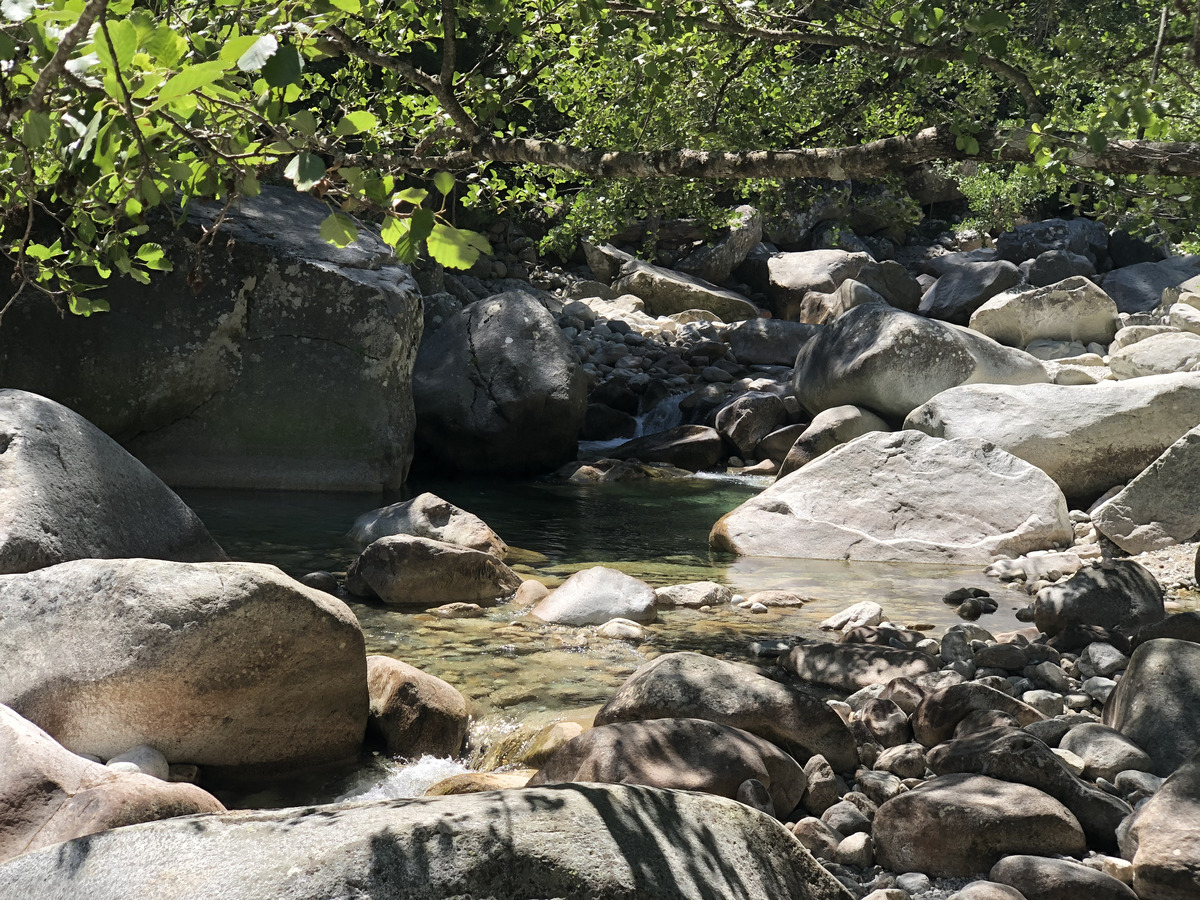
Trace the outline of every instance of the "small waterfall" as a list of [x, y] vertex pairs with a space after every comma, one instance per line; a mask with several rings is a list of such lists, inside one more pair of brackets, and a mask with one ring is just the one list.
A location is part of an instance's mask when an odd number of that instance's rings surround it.
[[686, 392], [669, 395], [645, 414], [638, 417], [638, 428], [635, 436], [640, 436], [653, 434], [668, 430], [683, 423], [683, 414], [679, 404], [687, 396]]

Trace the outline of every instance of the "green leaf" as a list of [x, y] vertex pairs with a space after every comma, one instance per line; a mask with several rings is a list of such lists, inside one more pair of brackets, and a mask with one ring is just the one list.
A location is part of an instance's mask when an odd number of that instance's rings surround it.
[[306, 135], [311, 136], [315, 134], [317, 130], [317, 122], [315, 117], [311, 110], [307, 109], [302, 109], [286, 120], [286, 123], [300, 132]]
[[963, 59], [966, 64], [973, 66], [977, 64], [979, 55], [977, 51], [968, 49], [963, 51]]
[[434, 213], [430, 210], [418, 209], [409, 217], [390, 217], [380, 234], [387, 243], [394, 247], [397, 256], [402, 262], [409, 263], [415, 262], [419, 253], [420, 244], [428, 238], [434, 226]]
[[994, 56], [999, 57], [1004, 56], [1007, 51], [1007, 40], [1004, 35], [998, 34], [988, 35], [987, 42], [989, 49]]
[[45, 113], [29, 111], [23, 118], [23, 127], [21, 137], [22, 142], [28, 149], [36, 149], [44, 144], [49, 139], [51, 132], [51, 127], [49, 115]]
[[361, 0], [328, 0], [331, 6], [353, 15], [359, 13], [362, 7]]
[[14, 22], [23, 22], [31, 17], [36, 7], [36, 0], [0, 0], [0, 13], [8, 20]]
[[272, 35], [268, 34], [257, 38], [249, 48], [238, 57], [236, 65], [238, 69], [244, 72], [254, 72], [263, 69], [270, 59], [274, 57], [279, 48], [278, 40]]
[[109, 44], [103, 31], [97, 30], [94, 40], [96, 53], [110, 72], [120, 72], [130, 68], [138, 43], [137, 27], [128, 20], [107, 23], [107, 30], [112, 42], [112, 48], [115, 52], [115, 59], [110, 51]]
[[420, 188], [409, 188], [397, 193], [393, 201], [393, 207], [399, 203], [407, 203], [418, 206], [428, 197], [428, 191]]
[[977, 139], [972, 136], [967, 136], [965, 142], [964, 151], [969, 155], [977, 155], [981, 149]]
[[339, 212], [334, 212], [322, 221], [320, 228], [320, 237], [340, 248], [344, 248], [357, 239], [358, 235], [358, 227], [351, 217]]
[[0, 31], [0, 60], [10, 60], [14, 58], [16, 51], [16, 45], [6, 33]]
[[218, 60], [186, 67], [167, 81], [160, 90], [158, 98], [151, 108], [158, 108], [175, 99], [196, 90], [221, 78], [226, 69], [226, 65]]
[[165, 251], [161, 244], [149, 242], [139, 247], [136, 256], [148, 269], [159, 271], [171, 271], [173, 267], [171, 261], [165, 258]]
[[1088, 133], [1086, 141], [1089, 148], [1093, 153], [1101, 153], [1107, 148], [1107, 136], [1103, 131], [1097, 130], [1093, 130]]
[[293, 181], [298, 191], [308, 191], [323, 179], [326, 170], [321, 158], [311, 153], [300, 152], [288, 163], [284, 173], [287, 178]]
[[337, 135], [350, 135], [364, 132], [374, 129], [378, 123], [376, 118], [371, 112], [359, 110], [349, 113], [340, 121], [334, 132]]
[[294, 46], [281, 46], [262, 68], [262, 74], [268, 85], [278, 88], [299, 82], [302, 69], [301, 58], [298, 50]]
[[453, 175], [447, 172], [439, 172], [433, 177], [435, 187], [441, 194], [446, 195], [450, 194], [455, 185], [455, 179]]
[[145, 48], [158, 64], [171, 68], [175, 67], [187, 51], [187, 44], [185, 40], [168, 26], [164, 24], [159, 25], [153, 36], [145, 43]]
[[481, 252], [491, 253], [491, 246], [483, 237], [477, 233], [436, 222], [427, 240], [427, 246], [430, 256], [447, 268], [460, 269], [470, 268], [477, 260]]

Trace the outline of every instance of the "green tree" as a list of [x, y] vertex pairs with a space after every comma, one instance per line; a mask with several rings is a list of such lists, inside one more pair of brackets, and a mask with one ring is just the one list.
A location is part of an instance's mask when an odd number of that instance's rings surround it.
[[958, 0], [828, 2], [696, 0], [323, 0], [269, 4], [240, 0], [0, 0], [0, 168], [0, 248], [13, 264], [13, 295], [38, 290], [77, 314], [104, 308], [88, 291], [116, 272], [144, 281], [168, 264], [161, 247], [146, 241], [146, 216], [157, 208], [179, 219], [194, 198], [226, 201], [257, 192], [262, 178], [282, 177], [330, 205], [322, 234], [343, 246], [358, 233], [352, 215], [373, 217], [403, 260], [425, 253], [449, 266], [468, 266], [489, 247], [480, 235], [455, 225], [458, 204], [538, 204], [575, 209], [577, 231], [650, 206], [711, 209], [720, 190], [756, 195], [792, 178], [882, 179], [921, 162], [975, 160], [1044, 180], [1096, 214], [1134, 211], [1180, 233], [1196, 227], [1200, 105], [1195, 63], [1200, 51], [1200, 12], [1135, 0], [1096, 5], [1079, 0], [1053, 0], [1033, 6], [1010, 0], [986, 8]]

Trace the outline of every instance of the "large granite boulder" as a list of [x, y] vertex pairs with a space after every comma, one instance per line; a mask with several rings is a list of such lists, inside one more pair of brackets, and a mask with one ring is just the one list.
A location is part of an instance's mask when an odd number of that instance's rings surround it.
[[226, 556], [193, 512], [157, 477], [89, 421], [56, 402], [20, 390], [0, 389], [0, 573], [21, 573], [75, 559], [133, 557], [161, 558], [192, 562], [225, 560]]
[[656, 317], [668, 316], [694, 309], [711, 311], [724, 322], [732, 322], [755, 318], [761, 314], [758, 308], [743, 296], [697, 277], [657, 266], [633, 258], [623, 265], [613, 286], [618, 291], [636, 296], [644, 301], [646, 314]]
[[993, 866], [989, 874], [991, 881], [1016, 888], [1028, 900], [1057, 900], [1061, 898], [1086, 897], [1090, 900], [1140, 900], [1131, 888], [1115, 877], [1097, 869], [1072, 860], [1052, 859], [1040, 856], [1018, 854], [1004, 858]]
[[1059, 801], [1032, 787], [972, 774], [947, 774], [884, 802], [875, 815], [872, 832], [878, 863], [896, 872], [921, 872], [933, 877], [967, 877], [985, 871], [1005, 856], [1017, 854], [1056, 855], [1082, 855], [1086, 849], [1085, 836], [1076, 818]]
[[1118, 325], [1118, 311], [1116, 305], [1104, 291], [1087, 278], [1076, 276], [1044, 287], [1018, 293], [1006, 293], [989, 300], [972, 313], [969, 327], [1005, 345], [1024, 348], [1035, 340], [1044, 339], [1101, 343], [1107, 346], [1114, 338]]
[[762, 391], [747, 391], [737, 396], [718, 411], [715, 418], [715, 425], [719, 434], [734, 447], [741, 456], [748, 457], [754, 455], [760, 441], [778, 428], [787, 424], [788, 412], [782, 399], [774, 394]]
[[172, 486], [379, 491], [403, 484], [412, 459], [414, 419], [410, 387], [413, 361], [422, 330], [421, 296], [408, 268], [395, 262], [392, 252], [368, 226], [361, 227], [358, 240], [340, 250], [320, 237], [320, 223], [330, 214], [326, 204], [287, 188], [264, 187], [259, 197], [244, 199], [227, 213], [219, 231], [201, 247], [202, 229], [213, 227], [222, 205], [191, 204], [188, 223], [177, 232], [169, 223], [156, 224], [147, 238], [162, 244], [175, 269], [154, 273], [148, 286], [117, 276], [103, 290], [112, 312], [89, 317], [65, 316], [34, 292], [26, 292], [5, 315], [0, 330], [0, 384], [39, 393], [73, 409], [112, 436]]
[[850, 405], [828, 408], [815, 415], [810, 423], [798, 436], [787, 453], [778, 474], [781, 478], [806, 465], [821, 455], [862, 435], [873, 432], [888, 432], [892, 430], [885, 421], [868, 410]]
[[346, 588], [357, 596], [374, 596], [391, 605], [420, 605], [431, 606], [457, 602], [494, 604], [498, 599], [513, 594], [521, 584], [521, 577], [492, 554], [436, 540], [403, 534], [397, 534], [378, 539], [365, 548], [347, 572]]
[[1154, 773], [1165, 778], [1200, 751], [1200, 644], [1176, 639], [1161, 638], [1143, 642], [1132, 654], [1128, 667], [1104, 707], [1103, 722], [1119, 731], [1148, 752], [1154, 765]]
[[1140, 263], [1113, 270], [1103, 277], [1102, 286], [1107, 294], [1115, 301], [1120, 312], [1131, 313], [1150, 311], [1159, 305], [1162, 300], [1164, 291], [1177, 287], [1200, 273], [1200, 256], [1172, 257], [1161, 261]]
[[923, 294], [917, 311], [922, 315], [965, 326], [974, 312], [984, 303], [996, 295], [1020, 282], [1020, 272], [1015, 264], [1005, 261], [988, 262], [964, 262], [950, 268], [942, 274], [931, 288]]
[[245, 563], [184, 563], [138, 560], [76, 560], [25, 574], [0, 576], [0, 701], [42, 728], [71, 751], [109, 758], [141, 743], [153, 746], [173, 762], [197, 764], [216, 774], [272, 773], [354, 757], [361, 745], [368, 712], [364, 639], [354, 615], [341, 601], [290, 579], [273, 566]]
[[1137, 476], [1179, 438], [1200, 422], [1200, 372], [1078, 386], [1043, 384], [1022, 385], [967, 385], [946, 391], [909, 413], [904, 425], [941, 438], [980, 437], [1041, 469], [1056, 481], [1068, 498], [1088, 500]]
[[40, 728], [0, 704], [0, 787], [0, 864], [18, 855], [78, 837], [126, 825], [197, 813], [224, 812], [226, 807], [205, 791], [193, 785], [169, 783], [149, 775], [117, 771], [67, 751]]
[[831, 293], [809, 292], [801, 303], [796, 319], [803, 323], [818, 325], [826, 325], [854, 307], [870, 303], [878, 303], [887, 305], [887, 300], [872, 288], [854, 279], [847, 278]]
[[854, 737], [839, 716], [820, 697], [765, 677], [752, 668], [691, 652], [668, 653], [639, 668], [595, 716], [595, 725], [663, 718], [698, 718], [741, 729], [776, 744], [801, 762], [815, 754], [821, 754], [836, 771], [853, 772], [859, 760]]
[[726, 337], [734, 356], [742, 365], [778, 365], [791, 367], [801, 346], [819, 331], [819, 326], [779, 319], [758, 318], [741, 322], [729, 329]]
[[1044, 365], [1024, 352], [1004, 347], [982, 335], [879, 304], [864, 304], [848, 311], [804, 344], [797, 355], [792, 386], [797, 397], [810, 414], [846, 404], [864, 407], [886, 417], [903, 417], [933, 396], [954, 386], [978, 382], [1020, 384], [1049, 381]]
[[1119, 833], [1122, 856], [1133, 863], [1133, 886], [1139, 897], [1148, 900], [1190, 900], [1200, 895], [1200, 830], [1195, 826], [1200, 819], [1200, 752], [1182, 764], [1166, 781], [1158, 791], [1125, 822]]
[[1119, 380], [1144, 378], [1148, 376], [1197, 371], [1200, 367], [1200, 335], [1186, 331], [1175, 331], [1151, 335], [1110, 354], [1109, 364], [1113, 374]]
[[188, 900], [233, 896], [241, 900], [326, 900], [336, 897], [376, 900], [488, 897], [497, 900], [526, 900], [531, 897], [584, 897], [600, 900], [654, 897], [666, 900], [704, 900], [715, 897], [787, 897], [796, 900], [850, 900], [851, 895], [777, 821], [739, 803], [714, 796], [625, 785], [570, 785], [412, 800], [401, 800], [179, 819], [133, 829], [119, 829], [27, 855], [0, 869], [0, 895], [26, 900], [77, 897], [93, 900]]
[[365, 546], [382, 537], [398, 534], [404, 534], [436, 540], [488, 553], [502, 559], [507, 551], [506, 543], [478, 517], [429, 492], [425, 492], [410, 500], [397, 503], [362, 514], [354, 522], [348, 536], [358, 545]]
[[709, 536], [713, 548], [748, 556], [987, 564], [1000, 556], [1016, 556], [1073, 541], [1064, 495], [1045, 474], [1000, 449], [976, 439], [932, 440], [914, 431], [889, 434], [872, 432], [838, 447], [778, 481], [719, 520]]
[[1159, 549], [1190, 540], [1200, 529], [1200, 481], [1193, 477], [1200, 468], [1200, 426], [1190, 430], [1123, 489], [1091, 511], [1091, 519], [1097, 530], [1131, 555]]
[[559, 747], [530, 781], [530, 786], [575, 782], [646, 785], [651, 787], [690, 790], [736, 799], [744, 782], [754, 779], [767, 789], [774, 812], [784, 818], [798, 805], [807, 783], [803, 768], [788, 754], [766, 740], [736, 728], [696, 718], [665, 718], [600, 725], [588, 730]]
[[455, 471], [479, 473], [514, 473], [548, 470], [574, 457], [587, 403], [586, 377], [572, 349], [552, 316], [532, 293], [511, 290], [467, 307], [421, 344], [413, 377], [413, 395], [417, 410], [417, 439], [424, 464]]
[[457, 757], [467, 736], [469, 718], [466, 700], [452, 685], [401, 661], [385, 656], [367, 656], [367, 679], [370, 702], [368, 732], [381, 738], [389, 755], [417, 759], [424, 755], [439, 757]]
[[715, 428], [699, 425], [680, 425], [670, 429], [635, 438], [607, 452], [610, 458], [621, 460], [637, 460], [648, 463], [663, 463], [693, 471], [714, 467], [725, 453], [723, 441], [719, 432]]
[[972, 713], [985, 710], [1005, 714], [1022, 726], [1044, 720], [1045, 716], [1029, 705], [1003, 692], [976, 682], [966, 682], [946, 686], [925, 695], [912, 714], [912, 724], [915, 740], [927, 747], [934, 747], [952, 738], [960, 722]]
[[599, 625], [615, 618], [624, 618], [640, 623], [652, 623], [657, 615], [657, 598], [652, 587], [638, 579], [614, 569], [600, 566], [595, 566], [576, 573], [537, 604], [531, 612], [534, 617], [545, 622], [576, 626]]
[[1131, 635], [1141, 626], [1160, 621], [1165, 617], [1162, 588], [1152, 574], [1138, 563], [1127, 559], [1107, 559], [1081, 568], [1065, 581], [1045, 587], [1037, 593], [1034, 605], [1034, 622], [1039, 630], [1050, 635], [1056, 635], [1073, 626], [1097, 626]]
[[733, 210], [732, 220], [727, 233], [714, 243], [699, 248], [678, 261], [673, 267], [679, 272], [716, 284], [721, 284], [728, 280], [732, 271], [744, 261], [749, 251], [762, 241], [762, 217], [756, 209], [747, 205], [742, 205]]
[[824, 249], [798, 252], [781, 253], [771, 256], [767, 262], [767, 282], [765, 289], [770, 309], [777, 319], [797, 320], [806, 295], [812, 292], [830, 294], [847, 278], [854, 278], [872, 259], [868, 253], [852, 253], [844, 250]]

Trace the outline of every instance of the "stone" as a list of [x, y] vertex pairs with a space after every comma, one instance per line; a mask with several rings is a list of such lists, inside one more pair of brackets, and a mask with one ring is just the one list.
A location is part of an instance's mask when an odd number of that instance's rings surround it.
[[623, 293], [633, 294], [643, 300], [647, 314], [656, 317], [667, 316], [690, 310], [706, 310], [716, 315], [724, 322], [734, 322], [758, 317], [760, 313], [757, 307], [743, 296], [699, 278], [634, 259], [623, 264], [613, 287]]
[[898, 677], [912, 677], [938, 670], [938, 662], [922, 652], [862, 644], [807, 642], [795, 646], [781, 661], [783, 667], [804, 681], [850, 692], [875, 684], [883, 685]]
[[70, 409], [43, 397], [20, 390], [0, 389], [0, 573], [22, 573], [74, 559], [136, 557], [161, 558], [190, 562], [225, 560], [225, 555], [198, 518], [173, 491], [108, 436]]
[[1167, 777], [1200, 750], [1200, 644], [1160, 637], [1140, 644], [1131, 656], [1129, 666], [1104, 707], [1103, 722], [1120, 732], [1148, 753], [1153, 763], [1153, 774]]
[[479, 518], [431, 493], [425, 492], [412, 499], [367, 512], [356, 519], [349, 533], [350, 539], [359, 545], [365, 547], [381, 537], [402, 534], [431, 539], [491, 554], [502, 559], [507, 551], [506, 543]]
[[823, 454], [864, 434], [872, 432], [891, 432], [891, 428], [883, 419], [868, 410], [850, 405], [844, 405], [823, 410], [815, 415], [809, 424], [796, 439], [786, 454], [781, 466], [779, 476], [781, 478], [802, 467]]
[[813, 416], [825, 409], [849, 404], [865, 408], [885, 417], [899, 418], [949, 388], [972, 382], [993, 382], [1023, 384], [1050, 380], [1043, 363], [1020, 351], [1003, 346], [982, 335], [879, 304], [868, 304], [851, 309], [802, 345], [796, 357], [792, 388], [801, 405]]
[[522, 582], [521, 577], [492, 554], [436, 540], [404, 534], [397, 534], [377, 539], [365, 548], [347, 572], [347, 590], [358, 596], [374, 596], [390, 605], [438, 605], [457, 602], [491, 604], [514, 593]]
[[1164, 291], [1180, 285], [1200, 273], [1200, 256], [1173, 257], [1159, 262], [1146, 262], [1115, 269], [1104, 276], [1102, 286], [1117, 304], [1121, 313], [1132, 313], [1150, 311], [1159, 305]]
[[1118, 322], [1116, 305], [1104, 291], [1087, 278], [1077, 276], [1034, 290], [1000, 295], [984, 303], [971, 316], [970, 327], [1007, 346], [1024, 347], [1039, 339], [1110, 343], [1116, 334]]
[[861, 601], [821, 621], [819, 626], [822, 630], [847, 631], [860, 627], [878, 625], [883, 619], [884, 615], [883, 608], [873, 601]]
[[611, 458], [625, 460], [639, 460], [645, 463], [664, 463], [691, 471], [698, 471], [714, 467], [724, 455], [724, 446], [719, 432], [711, 427], [696, 425], [681, 425], [664, 431], [631, 440], [607, 452]]
[[851, 772], [859, 763], [854, 737], [838, 715], [817, 697], [801, 689], [762, 676], [753, 669], [693, 652], [666, 653], [638, 669], [596, 714], [595, 725], [665, 718], [687, 718], [702, 719], [737, 728], [772, 742], [802, 762], [817, 753], [839, 772]]
[[1011, 715], [1022, 727], [1046, 718], [1035, 709], [1005, 693], [975, 682], [948, 685], [931, 692], [921, 701], [911, 718], [911, 722], [915, 740], [927, 747], [932, 748], [951, 738], [958, 723], [971, 711], [988, 710]]
[[792, 832], [797, 841], [817, 858], [832, 862], [836, 861], [836, 851], [843, 837], [836, 831], [819, 818], [812, 816], [801, 818], [793, 827]]
[[743, 805], [717, 797], [636, 786], [590, 784], [389, 801], [179, 819], [155, 824], [152, 829], [120, 829], [27, 855], [0, 870], [0, 895], [35, 900], [74, 896], [97, 900], [172, 900], [224, 896], [248, 900], [317, 900], [353, 896], [366, 900], [398, 897], [397, 890], [427, 897], [489, 897], [495, 900], [585, 896], [602, 900], [641, 896], [677, 900], [699, 900], [716, 896], [787, 897], [797, 900], [847, 900], [848, 894], [777, 821]]
[[1153, 575], [1141, 565], [1131, 560], [1113, 560], [1109, 559], [1083, 567], [1064, 582], [1048, 586], [1038, 592], [1034, 605], [1034, 622], [1039, 630], [1049, 635], [1055, 635], [1074, 625], [1098, 626], [1105, 629], [1116, 629], [1131, 635], [1138, 627], [1162, 620], [1165, 616], [1162, 590]]
[[656, 621], [657, 604], [654, 590], [644, 582], [611, 568], [596, 566], [575, 573], [533, 608], [531, 615], [544, 622], [577, 626], [600, 625], [614, 618], [626, 618], [643, 625]]
[[782, 399], [774, 394], [760, 391], [747, 391], [720, 409], [716, 416], [715, 423], [718, 433], [735, 448], [742, 457], [749, 457], [754, 453], [760, 441], [777, 428], [787, 423], [788, 415]]
[[427, 788], [423, 796], [434, 797], [479, 793], [487, 791], [519, 789], [525, 787], [533, 773], [530, 769], [524, 773], [515, 773], [509, 774], [492, 772], [484, 773], [473, 772], [450, 776]]
[[1186, 372], [1195, 372], [1200, 369], [1200, 334], [1178, 331], [1152, 335], [1112, 353], [1109, 358], [1109, 366], [1113, 374], [1118, 380], [1139, 379], [1149, 376]]
[[1071, 860], [1053, 859], [1032, 855], [1011, 855], [993, 865], [988, 877], [991, 881], [1015, 887], [1028, 900], [1062, 900], [1073, 897], [1086, 897], [1090, 900], [1138, 900], [1138, 896], [1126, 884], [1103, 872]]
[[877, 698], [867, 702], [859, 713], [858, 720], [870, 739], [885, 748], [894, 747], [911, 741], [912, 734], [907, 715], [892, 700]]
[[729, 588], [711, 581], [703, 581], [662, 587], [654, 590], [659, 608], [698, 608], [705, 605], [718, 606], [730, 604], [733, 594]]
[[949, 389], [910, 413], [904, 426], [942, 438], [979, 437], [1038, 467], [1056, 481], [1068, 498], [1092, 499], [1112, 487], [1128, 483], [1200, 420], [1200, 373], [1184, 373], [1081, 386], [1034, 384], [1021, 386], [973, 384]]
[[870, 288], [880, 295], [888, 304], [905, 312], [916, 313], [919, 306], [922, 291], [920, 285], [904, 266], [891, 260], [866, 263], [854, 277], [856, 281]]
[[1129, 659], [1127, 655], [1123, 653], [1111, 644], [1097, 641], [1088, 645], [1080, 655], [1077, 664], [1080, 676], [1085, 678], [1096, 676], [1108, 677], [1124, 670], [1128, 665]]
[[0, 576], [0, 659], [0, 701], [47, 731], [70, 751], [109, 758], [137, 744], [151, 744], [172, 762], [197, 764], [210, 775], [278, 773], [352, 758], [359, 752], [367, 717], [366, 664], [362, 631], [348, 607], [328, 594], [302, 586], [272, 566], [246, 563], [182, 563], [142, 560], [76, 560], [26, 574]]
[[147, 744], [141, 744], [114, 756], [107, 760], [105, 764], [108, 768], [124, 772], [139, 772], [166, 781], [170, 779], [170, 766], [165, 756], [153, 747]]
[[765, 289], [769, 307], [775, 318], [796, 321], [805, 296], [810, 293], [832, 293], [846, 278], [854, 278], [872, 259], [868, 253], [854, 253], [836, 249], [827, 249], [776, 254], [767, 259], [767, 282]]
[[829, 762], [820, 754], [815, 754], [805, 762], [804, 767], [806, 778], [806, 789], [801, 799], [801, 805], [806, 812], [818, 817], [839, 800], [838, 778]]
[[926, 754], [923, 746], [915, 742], [898, 745], [888, 748], [876, 759], [875, 768], [882, 771], [891, 773], [900, 779], [909, 778], [920, 778], [924, 776], [927, 766]]
[[742, 205], [733, 210], [732, 221], [726, 234], [714, 244], [697, 249], [675, 263], [674, 268], [678, 271], [715, 284], [721, 284], [728, 280], [733, 270], [743, 262], [750, 250], [762, 241], [762, 216], [752, 206]]
[[7, 707], [0, 705], [0, 758], [5, 759], [0, 771], [0, 807], [5, 811], [0, 827], [0, 863], [46, 846], [113, 828], [175, 816], [226, 811], [224, 806], [210, 794], [191, 784], [171, 784], [151, 775], [118, 771], [91, 761], [68, 751], [42, 730]]
[[570, 345], [539, 298], [528, 291], [509, 291], [468, 306], [422, 343], [415, 365], [412, 388], [417, 414], [416, 442], [423, 460], [446, 471], [515, 474], [549, 470], [575, 457], [578, 435], [587, 406], [587, 378]]
[[1020, 282], [1020, 272], [1015, 264], [1005, 261], [964, 263], [952, 268], [938, 278], [937, 282], [922, 296], [918, 311], [921, 315], [960, 325], [966, 325], [974, 312], [989, 299]]
[[976, 439], [932, 440], [915, 431], [889, 434], [869, 433], [831, 451], [779, 481], [721, 518], [713, 527], [709, 543], [716, 549], [748, 556], [956, 563], [986, 565], [999, 556], [1015, 556], [1073, 542], [1065, 497], [1048, 476], [1002, 450]]
[[1059, 801], [1033, 788], [978, 775], [950, 774], [934, 779], [883, 804], [876, 815], [872, 830], [878, 862], [887, 869], [903, 872], [917, 871], [940, 877], [970, 876], [1010, 855], [1026, 853], [1080, 855], [1086, 850], [1086, 840], [1077, 820]]
[[791, 367], [795, 362], [800, 347], [819, 332], [820, 326], [778, 319], [757, 318], [735, 323], [727, 332], [726, 336], [731, 350], [739, 362], [744, 365], [778, 365]]
[[551, 591], [542, 582], [532, 579], [523, 580], [515, 593], [512, 602], [518, 606], [526, 606], [534, 604], [547, 597]]
[[860, 868], [869, 868], [874, 865], [874, 851], [870, 833], [860, 832], [846, 837], [839, 843], [835, 853], [835, 859], [839, 864], [853, 866]]
[[1063, 250], [1050, 250], [1040, 254], [1033, 259], [1020, 263], [1019, 268], [1025, 281], [1036, 286], [1047, 286], [1072, 277], [1082, 276], [1091, 278], [1095, 276], [1096, 270], [1093, 261], [1082, 255]]
[[1119, 833], [1121, 855], [1133, 864], [1133, 888], [1139, 897], [1155, 900], [1190, 900], [1200, 894], [1200, 836], [1195, 823], [1200, 820], [1200, 754], [1196, 754], [1182, 764], [1163, 784], [1123, 825]]
[[1179, 329], [1172, 326], [1162, 325], [1133, 325], [1119, 329], [1109, 347], [1109, 352], [1112, 353], [1157, 334], [1178, 333]]
[[844, 280], [832, 293], [809, 292], [805, 296], [795, 317], [799, 322], [821, 325], [828, 324], [850, 309], [866, 303], [875, 303], [887, 305], [887, 301], [873, 289], [851, 278]]
[[1009, 886], [985, 880], [972, 882], [959, 891], [950, 896], [949, 900], [1027, 900], [1021, 892]]
[[582, 240], [581, 245], [589, 266], [599, 282], [605, 285], [611, 285], [617, 279], [619, 271], [624, 264], [635, 259], [632, 255], [608, 243], [594, 244]]
[[1072, 728], [1060, 741], [1060, 748], [1078, 755], [1085, 763], [1084, 777], [1092, 781], [1103, 779], [1111, 783], [1119, 773], [1128, 770], [1151, 771], [1153, 764], [1148, 754], [1139, 746], [1118, 731], [1100, 723], [1083, 723]]
[[596, 633], [600, 637], [612, 640], [621, 640], [639, 642], [645, 638], [645, 632], [641, 625], [628, 619], [620, 618], [614, 618], [598, 627]]
[[1180, 330], [1200, 335], [1200, 309], [1184, 303], [1176, 303], [1168, 309], [1168, 321], [1169, 325]]
[[[148, 285], [114, 276], [94, 298], [108, 300], [112, 311], [92, 317], [65, 315], [35, 292], [25, 292], [5, 315], [0, 338], [0, 385], [34, 392], [68, 406], [113, 438], [173, 487], [381, 492], [404, 484], [413, 456], [412, 364], [422, 332], [422, 297], [415, 280], [368, 223], [360, 223], [357, 241], [338, 249], [319, 234], [329, 206], [289, 186], [268, 186], [226, 210], [223, 203], [188, 203], [188, 221], [176, 230], [165, 215], [144, 238], [162, 245], [173, 270], [154, 272]], [[219, 230], [199, 243], [222, 216]]]
[[996, 241], [995, 251], [998, 258], [1016, 263], [1036, 258], [1044, 253], [1052, 251], [1063, 251], [1087, 257], [1094, 264], [1101, 262], [1107, 255], [1109, 240], [1107, 232], [1102, 223], [1084, 219], [1069, 219], [1054, 218], [1017, 226], [1013, 230], [1000, 234]]
[[840, 835], [847, 836], [858, 833], [871, 833], [871, 821], [855, 803], [843, 799], [829, 807], [821, 816], [822, 820]]
[[1092, 510], [1091, 519], [1097, 530], [1126, 552], [1134, 554], [1160, 549], [1190, 540], [1200, 529], [1200, 487], [1192, 476], [1200, 465], [1200, 425], [1188, 431], [1121, 491]]
[[771, 743], [742, 730], [695, 718], [669, 718], [595, 726], [559, 747], [530, 781], [530, 787], [569, 782], [593, 782], [611, 784], [641, 784], [652, 787], [697, 791], [735, 799], [743, 782], [753, 778], [764, 784], [776, 810], [792, 810], [797, 806], [805, 788], [804, 771], [794, 759]]
[[389, 755], [415, 760], [425, 755], [454, 758], [461, 750], [467, 733], [468, 713], [465, 699], [453, 686], [408, 664], [387, 656], [367, 656], [367, 679], [370, 707], [368, 734], [374, 733], [380, 736]]

